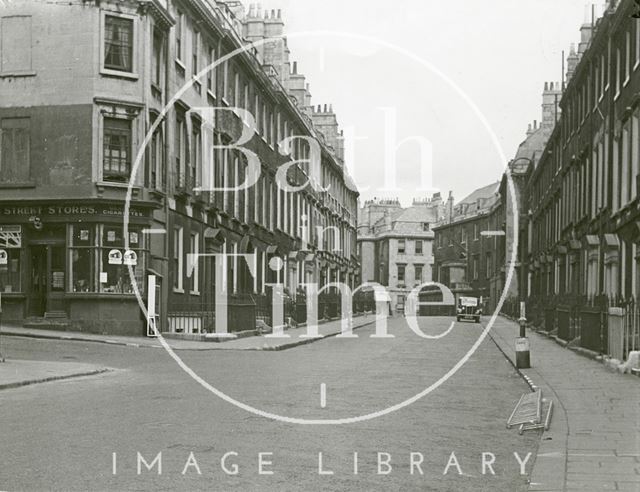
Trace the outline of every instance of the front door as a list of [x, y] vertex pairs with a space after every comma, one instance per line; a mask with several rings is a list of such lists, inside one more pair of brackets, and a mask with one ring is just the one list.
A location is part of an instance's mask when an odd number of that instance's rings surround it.
[[30, 269], [29, 312], [30, 316], [44, 316], [46, 312], [64, 311], [65, 271], [65, 246], [57, 244], [30, 245]]

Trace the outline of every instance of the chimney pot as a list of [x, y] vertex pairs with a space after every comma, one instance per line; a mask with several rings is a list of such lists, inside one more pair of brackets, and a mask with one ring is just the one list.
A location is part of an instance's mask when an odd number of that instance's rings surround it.
[[293, 74], [297, 74], [297, 61], [294, 61], [292, 67], [292, 72]]
[[325, 113], [328, 112], [327, 108], [327, 104], [324, 104], [324, 111]]
[[278, 9], [277, 12], [277, 18], [280, 19], [281, 19], [281, 13], [282, 15], [281, 9]]

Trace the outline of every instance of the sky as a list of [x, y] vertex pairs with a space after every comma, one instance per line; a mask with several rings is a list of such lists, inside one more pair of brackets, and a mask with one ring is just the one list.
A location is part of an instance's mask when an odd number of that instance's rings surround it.
[[562, 52], [580, 40], [579, 26], [590, 19], [591, 7], [583, 0], [395, 0], [264, 0], [262, 9], [281, 9], [293, 61], [298, 61], [298, 72], [306, 75], [312, 95], [312, 104], [331, 104], [346, 135], [347, 164], [358, 186], [362, 200], [373, 198], [399, 198], [404, 205], [409, 205], [413, 198], [424, 198], [439, 190], [445, 198], [452, 190], [456, 203], [477, 188], [498, 180], [525, 135], [528, 124], [541, 119], [542, 92], [545, 81], [560, 81], [562, 76]]

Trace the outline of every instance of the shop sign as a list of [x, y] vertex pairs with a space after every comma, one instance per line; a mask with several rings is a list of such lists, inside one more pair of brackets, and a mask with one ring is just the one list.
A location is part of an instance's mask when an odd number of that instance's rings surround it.
[[[35, 216], [41, 217], [68, 216], [124, 216], [124, 206], [96, 205], [52, 205], [48, 206], [8, 206], [0, 207], [0, 215], [5, 216], [20, 217], [24, 216], [28, 217]], [[128, 217], [148, 217], [143, 211], [131, 207], [128, 212]]]
[[137, 256], [136, 252], [131, 250], [127, 250], [124, 254], [124, 265], [133, 265], [133, 266], [137, 265]]
[[123, 257], [121, 251], [117, 249], [113, 249], [109, 252], [108, 259], [108, 263], [111, 265], [121, 265], [123, 262]]
[[7, 265], [8, 263], [8, 255], [6, 250], [2, 249], [0, 249], [0, 265]]

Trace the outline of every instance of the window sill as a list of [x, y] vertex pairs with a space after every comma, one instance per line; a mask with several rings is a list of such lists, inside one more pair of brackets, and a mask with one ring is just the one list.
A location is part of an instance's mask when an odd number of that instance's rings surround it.
[[216, 100], [216, 96], [210, 89], [206, 89], [208, 90], [206, 91], [208, 96], [209, 97], [215, 101]]
[[30, 182], [8, 183], [4, 183], [0, 182], [0, 188], [3, 189], [9, 189], [13, 188], [18, 189], [31, 188], [35, 188], [36, 186], [36, 182], [32, 182], [28, 181]]
[[173, 293], [182, 294], [184, 294], [185, 293], [184, 289], [179, 288], [175, 288], [174, 286], [173, 290]]
[[0, 78], [26, 77], [35, 77], [36, 75], [36, 71], [32, 71], [28, 70], [30, 71], [18, 71], [0, 72]]
[[190, 291], [189, 294], [195, 296], [200, 296], [200, 292], [198, 291]]
[[121, 78], [131, 80], [138, 80], [140, 76], [136, 73], [103, 68], [99, 71], [102, 75], [110, 77]]

